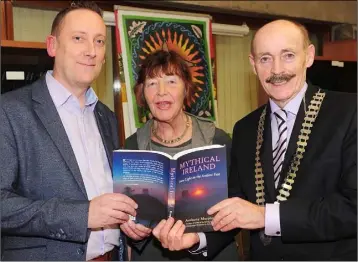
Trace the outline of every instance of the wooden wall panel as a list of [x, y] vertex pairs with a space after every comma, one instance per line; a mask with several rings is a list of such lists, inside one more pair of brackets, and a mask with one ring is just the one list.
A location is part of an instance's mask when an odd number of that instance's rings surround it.
[[1, 39], [3, 40], [7, 39], [6, 28], [6, 23], [5, 6], [5, 2], [1, 1], [1, 7], [0, 5], [1, 13]]
[[1, 1], [1, 39], [6, 40], [13, 40], [14, 38], [13, 22], [12, 3], [11, 1]]
[[7, 39], [9, 40], [13, 40], [14, 38], [13, 20], [13, 16], [12, 3], [11, 1], [5, 1], [5, 13], [6, 25], [6, 29]]
[[341, 40], [343, 41], [327, 42], [325, 43], [323, 47], [323, 53], [326, 60], [350, 61], [357, 61], [357, 40]]

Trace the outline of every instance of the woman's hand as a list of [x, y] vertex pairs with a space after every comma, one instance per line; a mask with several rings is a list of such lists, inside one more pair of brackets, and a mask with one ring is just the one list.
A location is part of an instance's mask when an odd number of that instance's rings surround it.
[[127, 222], [120, 225], [120, 229], [130, 238], [136, 241], [138, 241], [142, 240], [146, 238], [151, 234], [152, 230], [140, 224], [136, 224], [131, 220], [127, 221]]
[[194, 233], [184, 233], [185, 229], [185, 226], [182, 221], [178, 220], [174, 225], [175, 220], [171, 217], [166, 220], [162, 220], [153, 230], [153, 234], [161, 243], [163, 247], [168, 249], [172, 251], [176, 251], [190, 248], [191, 247], [200, 241], [198, 234]]

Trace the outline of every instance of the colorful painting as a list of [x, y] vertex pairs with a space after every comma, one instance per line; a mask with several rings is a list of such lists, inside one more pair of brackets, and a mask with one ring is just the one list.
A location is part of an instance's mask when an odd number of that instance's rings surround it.
[[147, 55], [158, 50], [171, 50], [177, 52], [187, 63], [190, 67], [192, 75], [192, 79], [195, 84], [195, 91], [189, 103], [185, 104], [185, 110], [195, 115], [207, 118], [213, 121], [216, 121], [215, 102], [215, 98], [213, 84], [213, 72], [211, 64], [212, 55], [211, 54], [211, 27], [210, 19], [206, 17], [198, 17], [175, 15], [158, 12], [131, 11], [117, 9], [116, 12], [117, 39], [120, 52], [119, 57], [123, 70], [127, 95], [129, 119], [131, 123], [131, 130], [133, 133], [147, 121], [151, 117], [149, 112], [137, 106], [135, 99], [133, 88], [138, 77], [138, 73], [141, 63]]

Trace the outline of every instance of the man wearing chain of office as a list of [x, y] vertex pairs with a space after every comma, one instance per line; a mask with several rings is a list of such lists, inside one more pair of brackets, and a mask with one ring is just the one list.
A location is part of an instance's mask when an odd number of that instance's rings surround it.
[[[356, 165], [357, 155], [357, 117], [356, 113], [357, 107], [356, 95], [325, 90], [306, 81], [306, 71], [313, 63], [316, 49], [310, 43], [307, 31], [302, 25], [288, 20], [276, 20], [265, 25], [257, 31], [252, 42], [250, 61], [253, 68], [269, 98], [268, 103], [248, 115], [236, 123], [233, 130], [232, 165], [229, 180], [229, 198], [210, 208], [207, 213], [214, 215], [213, 224], [215, 230], [229, 233], [239, 229], [250, 229], [250, 260], [357, 260], [357, 169]], [[175, 225], [170, 230], [165, 226], [153, 233], [171, 250], [179, 249], [186, 240], [185, 235], [175, 234]], [[208, 256], [216, 252], [212, 239], [208, 237], [205, 242]]]

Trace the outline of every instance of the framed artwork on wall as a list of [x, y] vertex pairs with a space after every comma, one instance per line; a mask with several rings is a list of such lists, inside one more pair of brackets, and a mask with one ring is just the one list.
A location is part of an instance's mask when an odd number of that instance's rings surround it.
[[151, 116], [149, 111], [138, 106], [135, 99], [133, 88], [137, 80], [140, 66], [147, 55], [159, 50], [168, 50], [177, 52], [186, 62], [190, 67], [195, 91], [189, 103], [184, 105], [186, 111], [192, 114], [209, 119], [215, 122], [217, 117], [215, 104], [216, 96], [213, 83], [213, 67], [212, 69], [214, 55], [212, 43], [211, 18], [206, 15], [201, 16], [199, 15], [194, 16], [175, 13], [168, 13], [168, 11], [149, 10], [124, 8], [120, 6], [115, 6], [116, 30], [116, 36], [119, 64], [120, 64], [121, 88], [125, 88], [126, 96], [126, 100], [122, 105], [127, 108], [124, 110], [126, 130], [126, 137], [132, 134], [148, 120]]

